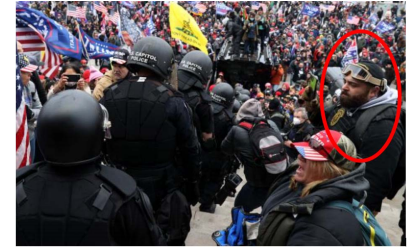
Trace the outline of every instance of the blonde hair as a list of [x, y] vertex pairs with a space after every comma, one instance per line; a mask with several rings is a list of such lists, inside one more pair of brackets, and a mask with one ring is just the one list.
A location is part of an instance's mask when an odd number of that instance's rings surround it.
[[[301, 197], [304, 197], [310, 194], [311, 190], [317, 186], [322, 183], [329, 180], [349, 173], [351, 171], [340, 168], [333, 163], [327, 161], [325, 162], [321, 162], [306, 160], [311, 162], [309, 168], [312, 169], [311, 174], [311, 178], [316, 181], [313, 181], [307, 184], [302, 190]], [[296, 180], [295, 180], [293, 175], [290, 182], [289, 189], [296, 190], [298, 184]]]

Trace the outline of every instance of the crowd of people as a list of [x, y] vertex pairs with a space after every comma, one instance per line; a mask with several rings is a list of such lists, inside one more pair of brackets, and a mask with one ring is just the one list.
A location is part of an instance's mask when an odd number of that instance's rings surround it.
[[[120, 35], [119, 27], [109, 20], [102, 26], [106, 14], [93, 10], [93, 2], [31, 2], [30, 7], [42, 11], [77, 36], [76, 23], [92, 38], [122, 47], [108, 60], [96, 60], [93, 65], [86, 57], [81, 60], [64, 57], [57, 78], [49, 79], [38, 71], [39, 63], [17, 43], [29, 131], [32, 165], [17, 170], [17, 245], [184, 245], [190, 229], [191, 207], [200, 203], [199, 211], [213, 214], [228, 196], [234, 197], [241, 180], [237, 173], [238, 167], [243, 167], [246, 183], [236, 196], [234, 205], [248, 213], [262, 206], [258, 245], [366, 245], [357, 221], [353, 215], [325, 205], [334, 201], [362, 201], [375, 217], [380, 212], [384, 198], [392, 199], [405, 183], [405, 113], [403, 109], [393, 138], [383, 154], [368, 162], [359, 164], [346, 159], [337, 152], [323, 126], [320, 107], [323, 102], [329, 130], [336, 144], [353, 158], [366, 158], [375, 154], [385, 143], [391, 131], [397, 112], [397, 79], [394, 67], [398, 68], [403, 97], [405, 102], [406, 11], [394, 3], [388, 11], [377, 6], [378, 2], [355, 3], [339, 2], [306, 2], [316, 7], [329, 6], [314, 17], [301, 14], [304, 2], [263, 2], [258, 6], [248, 1], [223, 3], [230, 9], [225, 16], [217, 13], [217, 2], [200, 2], [207, 10], [198, 14], [194, 7], [198, 2], [179, 2], [194, 18], [208, 41], [208, 55], [191, 46], [171, 37], [168, 5], [163, 2], [132, 2], [135, 8], [129, 8], [131, 19], [144, 31], [151, 16], [157, 29], [149, 36], [140, 38], [129, 51]], [[273, 51], [269, 82], [231, 82], [227, 72], [218, 72], [219, 52], [226, 41], [232, 42], [230, 53], [235, 60], [241, 60], [268, 47]], [[337, 49], [329, 62], [329, 67], [340, 68], [340, 79], [327, 75], [324, 85], [323, 100], [319, 98], [319, 82], [328, 54], [337, 40], [356, 28], [378, 32], [390, 49], [396, 61], [394, 66], [383, 46], [372, 37], [362, 34], [347, 38]], [[67, 4], [88, 8], [86, 19], [79, 20], [67, 15]], [[344, 64], [348, 49], [356, 39], [359, 62]], [[124, 6], [115, 1], [102, 1], [112, 15]], [[376, 30], [379, 21], [395, 27], [392, 31], [380, 33]], [[273, 224], [277, 213], [285, 213], [288, 224]], [[401, 244], [405, 245], [405, 203], [399, 223], [404, 233]], [[348, 23], [348, 16], [360, 18], [357, 24]], [[270, 233], [277, 230], [287, 233], [288, 237]], [[373, 14], [378, 16], [377, 22], [370, 18]], [[327, 224], [326, 217], [333, 218]]]

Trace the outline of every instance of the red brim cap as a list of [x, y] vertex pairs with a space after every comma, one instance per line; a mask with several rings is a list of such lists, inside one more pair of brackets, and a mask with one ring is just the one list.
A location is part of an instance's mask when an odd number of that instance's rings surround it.
[[30, 64], [25, 67], [20, 69], [22, 72], [30, 72], [30, 73], [35, 71], [38, 67], [38, 66]]
[[292, 143], [292, 147], [296, 147], [295, 148], [303, 158], [314, 161], [328, 161], [328, 158], [320, 153], [320, 152], [310, 147], [308, 142], [300, 142], [298, 143]]

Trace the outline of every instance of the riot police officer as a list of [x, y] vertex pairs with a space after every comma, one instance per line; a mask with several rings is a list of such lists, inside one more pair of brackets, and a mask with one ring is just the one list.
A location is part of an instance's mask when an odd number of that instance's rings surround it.
[[101, 149], [108, 122], [99, 104], [88, 94], [82, 91], [74, 90], [68, 90], [57, 94], [44, 105], [38, 119], [37, 132], [38, 145], [46, 161], [30, 165], [17, 170], [17, 222], [17, 245], [50, 245], [54, 246], [69, 245], [165, 245], [165, 240], [154, 219], [148, 197], [138, 188], [135, 181], [127, 174], [119, 170], [100, 164]]
[[[134, 46], [127, 61], [127, 68], [138, 76], [117, 82], [104, 91], [104, 97], [100, 102], [105, 105], [110, 114], [112, 125], [111, 131], [112, 139], [107, 141], [107, 151], [108, 157], [113, 164], [129, 173], [150, 198], [159, 225], [167, 237], [167, 244], [172, 245], [183, 245], [190, 229], [189, 224], [191, 216], [190, 204], [194, 205], [198, 202], [199, 196], [198, 182], [200, 167], [200, 148], [192, 122], [192, 118], [188, 108], [180, 93], [175, 90], [167, 83], [172, 71], [174, 60], [174, 55], [170, 45], [160, 38], [152, 37], [141, 38]], [[183, 160], [182, 168], [176, 167], [174, 163], [176, 148], [180, 150]], [[185, 187], [184, 195], [180, 192], [181, 186]]]
[[214, 126], [212, 110], [210, 104], [211, 98], [205, 90], [205, 86], [209, 83], [212, 72], [212, 62], [207, 55], [200, 51], [196, 50], [197, 51], [192, 51], [186, 54], [180, 63], [178, 69], [178, 89], [184, 94], [184, 98], [192, 110], [194, 123], [197, 130], [198, 139], [205, 150], [214, 146], [212, 137]]
[[203, 152], [202, 171], [202, 176], [200, 185], [201, 201], [200, 211], [214, 213], [217, 205], [214, 202], [215, 195], [222, 185], [225, 175], [232, 171], [231, 161], [222, 153], [220, 149], [221, 143], [226, 136], [233, 125], [234, 115], [232, 111], [235, 99], [235, 94], [233, 88], [227, 83], [218, 83], [211, 92], [212, 101], [212, 107], [214, 115], [216, 149], [209, 152]]

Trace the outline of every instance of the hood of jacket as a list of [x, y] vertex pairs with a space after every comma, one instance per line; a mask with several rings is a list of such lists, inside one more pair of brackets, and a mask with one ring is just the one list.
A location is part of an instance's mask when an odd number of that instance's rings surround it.
[[369, 182], [364, 177], [365, 169], [366, 165], [363, 162], [359, 167], [345, 175], [337, 177], [322, 183], [313, 188], [308, 196], [302, 198], [300, 197], [285, 203], [280, 204], [273, 209], [275, 211], [289, 212], [297, 214], [311, 214], [313, 209], [320, 207], [327, 203], [337, 200], [346, 200], [351, 201], [352, 198], [361, 196], [365, 190], [369, 189]]

